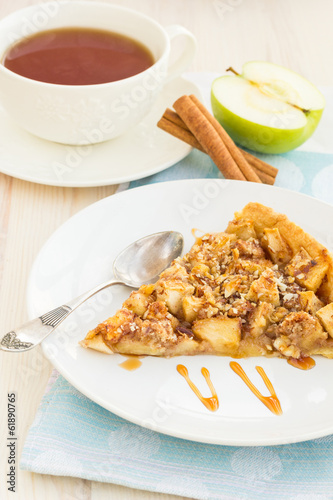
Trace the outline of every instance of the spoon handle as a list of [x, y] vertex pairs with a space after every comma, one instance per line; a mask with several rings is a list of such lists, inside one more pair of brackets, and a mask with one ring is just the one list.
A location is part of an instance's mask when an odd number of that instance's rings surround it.
[[103, 283], [61, 306], [54, 309], [26, 323], [18, 328], [7, 333], [0, 339], [0, 349], [13, 352], [24, 352], [33, 348], [43, 340], [59, 326], [74, 310], [88, 299], [98, 292], [113, 285], [126, 285], [122, 281], [112, 280]]

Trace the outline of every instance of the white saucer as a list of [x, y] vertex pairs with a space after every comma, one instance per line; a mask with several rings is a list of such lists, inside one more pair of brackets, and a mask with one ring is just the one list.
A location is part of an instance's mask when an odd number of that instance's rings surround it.
[[100, 144], [84, 146], [67, 146], [37, 138], [14, 124], [4, 110], [0, 106], [0, 172], [21, 179], [47, 185], [67, 187], [89, 187], [116, 184], [142, 178], [163, 170], [184, 158], [192, 150], [188, 145], [157, 128], [156, 124], [167, 107], [172, 107], [173, 103], [180, 95], [193, 93], [201, 97], [198, 87], [193, 83], [183, 78], [177, 78], [165, 86], [162, 92], [149, 115], [138, 125], [121, 137]]

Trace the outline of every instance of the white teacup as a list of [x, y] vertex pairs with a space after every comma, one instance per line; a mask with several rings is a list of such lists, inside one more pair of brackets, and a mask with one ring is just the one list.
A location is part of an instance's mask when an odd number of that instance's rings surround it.
[[[83, 1], [69, 1], [61, 2], [55, 0], [29, 7], [15, 12], [0, 21], [0, 51], [1, 57], [16, 42], [28, 36], [42, 31], [64, 27], [81, 27], [103, 29], [122, 34], [138, 41], [150, 49], [155, 61], [151, 67], [140, 73], [125, 79], [108, 83], [88, 85], [62, 85], [46, 83], [20, 76], [0, 64], [0, 101], [13, 120], [19, 125], [36, 136], [60, 143], [76, 145], [97, 143], [119, 136], [140, 122], [150, 110], [166, 82], [179, 75], [189, 66], [195, 54], [196, 44], [194, 36], [183, 27], [175, 25], [164, 28], [154, 20], [136, 11], [106, 3]], [[169, 60], [171, 40], [178, 36], [185, 36], [186, 43], [183, 50], [170, 66]]]

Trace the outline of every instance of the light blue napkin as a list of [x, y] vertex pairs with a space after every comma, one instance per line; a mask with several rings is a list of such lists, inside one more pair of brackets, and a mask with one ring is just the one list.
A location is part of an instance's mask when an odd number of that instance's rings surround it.
[[[286, 188], [313, 196], [332, 205], [333, 201], [333, 153], [321, 153], [302, 151], [294, 151], [289, 153], [277, 156], [273, 155], [264, 155], [256, 154], [256, 156], [279, 169], [279, 171], [274, 186]], [[200, 178], [224, 178], [216, 166], [208, 156], [194, 149], [186, 158], [177, 164], [157, 174], [130, 183], [129, 187], [136, 187], [148, 184], [172, 180]]]
[[47, 394], [45, 394], [27, 438], [21, 458], [21, 468], [38, 473], [75, 477], [104, 482], [110, 482], [130, 487], [204, 500], [326, 500], [333, 498], [333, 436], [297, 444], [268, 447], [236, 447], [202, 444], [166, 436], [130, 423], [111, 413], [88, 399], [71, 386], [63, 377], [59, 376]]
[[[21, 457], [21, 468], [39, 473], [77, 477], [104, 482], [110, 482], [135, 488], [178, 495], [203, 500], [326, 500], [333, 499], [333, 436], [297, 444], [267, 447], [237, 447], [206, 445], [166, 436], [130, 423], [109, 412], [88, 399], [71, 386], [63, 377], [54, 373], [28, 434]], [[333, 203], [333, 153], [297, 151], [286, 154], [261, 158], [280, 169], [275, 185], [312, 195], [324, 201]], [[212, 177], [221, 177], [217, 168], [207, 156], [197, 151], [192, 151], [189, 156], [174, 166], [156, 175], [130, 183], [129, 188], [146, 184], [174, 179]]]

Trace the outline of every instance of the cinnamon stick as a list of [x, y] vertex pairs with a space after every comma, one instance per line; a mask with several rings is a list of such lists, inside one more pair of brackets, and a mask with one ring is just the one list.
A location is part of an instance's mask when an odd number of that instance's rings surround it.
[[177, 100], [174, 104], [174, 109], [207, 153], [212, 159], [226, 179], [247, 180], [234, 160], [214, 127], [198, 108], [192, 99], [188, 96], [184, 95]]
[[261, 182], [258, 176], [253, 170], [234, 142], [221, 125], [209, 111], [205, 107], [196, 96], [192, 94], [190, 97], [191, 99], [202, 113], [212, 125], [224, 143], [230, 154], [239, 167], [242, 172], [247, 180], [254, 182]]
[[257, 174], [263, 183], [267, 184], [274, 185], [276, 179], [274, 178], [276, 177], [271, 176], [268, 174], [260, 170], [255, 166], [250, 163], [251, 165], [251, 166]]
[[244, 156], [251, 165], [256, 167], [259, 170], [275, 178], [276, 177], [278, 173], [278, 169], [258, 158], [246, 151], [241, 148], [239, 148], [239, 149]]
[[[251, 166], [275, 178], [278, 173], [278, 169], [258, 158], [247, 151], [243, 150], [242, 148], [238, 148], [243, 155]], [[169, 108], [167, 108], [164, 113], [163, 117], [167, 119], [171, 122], [186, 130], [189, 130], [185, 124], [182, 119], [178, 116], [176, 112], [175, 112]], [[203, 148], [200, 149], [203, 150]]]
[[169, 120], [163, 115], [157, 124], [158, 127], [193, 147], [205, 153], [207, 153], [198, 141], [190, 131], [186, 127], [186, 129], [179, 126]]
[[[206, 152], [199, 142], [189, 130], [181, 118], [171, 109], [167, 108], [162, 117], [157, 124], [158, 127], [193, 147], [205, 153]], [[273, 185], [277, 174], [278, 170], [272, 166], [266, 163], [247, 152], [240, 149], [243, 154], [247, 156], [247, 160], [258, 176], [263, 183]]]
[[169, 108], [167, 108], [162, 116], [166, 119], [178, 126], [186, 130], [189, 130], [187, 126], [177, 113]]

